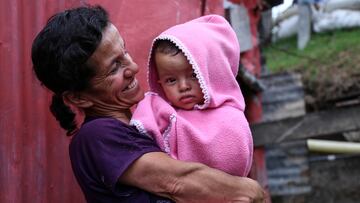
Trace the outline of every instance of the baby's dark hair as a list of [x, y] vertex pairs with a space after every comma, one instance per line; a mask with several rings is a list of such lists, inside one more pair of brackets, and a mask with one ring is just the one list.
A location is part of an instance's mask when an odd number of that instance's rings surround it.
[[61, 127], [68, 131], [67, 135], [71, 135], [77, 127], [75, 120], [75, 113], [64, 103], [62, 94], [66, 91], [76, 92], [84, 90], [89, 87], [90, 81], [95, 74], [95, 69], [87, 64], [88, 58], [93, 54], [100, 43], [102, 38], [102, 33], [109, 23], [108, 13], [101, 6], [86, 6], [63, 11], [56, 14], [49, 19], [46, 25], [35, 38], [32, 45], [32, 56], [33, 68], [37, 77], [43, 85], [54, 93], [50, 107], [52, 113], [60, 123]]
[[181, 52], [181, 51], [174, 43], [169, 40], [163, 39], [159, 39], [161, 40], [156, 40], [154, 44], [154, 49], [153, 47], [154, 52], [152, 53], [159, 53], [168, 54], [174, 56]]

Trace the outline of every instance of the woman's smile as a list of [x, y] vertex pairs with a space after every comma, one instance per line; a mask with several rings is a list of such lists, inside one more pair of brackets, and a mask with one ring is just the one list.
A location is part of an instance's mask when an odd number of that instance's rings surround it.
[[134, 88], [138, 85], [138, 82], [136, 78], [134, 78], [130, 84], [124, 89], [121, 91], [124, 92], [130, 90]]

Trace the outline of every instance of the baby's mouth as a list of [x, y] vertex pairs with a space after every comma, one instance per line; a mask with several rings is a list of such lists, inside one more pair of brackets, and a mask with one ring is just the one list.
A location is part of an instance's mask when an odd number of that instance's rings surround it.
[[185, 95], [187, 96], [182, 96], [180, 99], [181, 102], [185, 103], [189, 103], [193, 102], [193, 101], [195, 97], [191, 95]]

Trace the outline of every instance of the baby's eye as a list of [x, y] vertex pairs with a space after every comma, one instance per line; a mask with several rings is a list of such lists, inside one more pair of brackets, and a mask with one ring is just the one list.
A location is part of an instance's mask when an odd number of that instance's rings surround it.
[[165, 81], [166, 84], [174, 84], [176, 81], [176, 79], [174, 78], [167, 78]]
[[191, 77], [194, 79], [197, 79], [196, 73], [193, 72]]

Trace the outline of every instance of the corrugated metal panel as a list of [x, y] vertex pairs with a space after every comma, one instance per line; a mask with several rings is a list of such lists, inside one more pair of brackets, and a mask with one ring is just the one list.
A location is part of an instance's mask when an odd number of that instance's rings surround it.
[[261, 77], [261, 81], [263, 82], [266, 87], [265, 91], [262, 94], [262, 98], [263, 116], [262, 121], [264, 122], [284, 119], [290, 117], [295, 117], [300, 116], [305, 114], [305, 106], [303, 84], [302, 85], [301, 75], [296, 73], [287, 73], [283, 73], [264, 75]]
[[10, 1], [0, 0], [0, 23], [1, 27], [0, 44], [0, 128], [0, 164], [1, 168], [0, 179], [0, 202], [82, 202], [82, 196], [74, 180], [69, 163], [67, 146], [69, 140], [64, 135], [48, 112], [48, 95], [35, 79], [32, 73], [30, 55], [30, 49], [33, 38], [46, 21], [50, 14], [72, 4], [80, 4], [75, 1], [63, 1], [53, 2], [36, 1], [31, 3], [18, 0]]
[[[185, 1], [151, 0], [145, 1], [139, 0], [125, 1], [99, 0], [95, 1], [75, 0], [38, 0], [29, 2], [20, 0], [0, 0], [0, 128], [0, 202], [84, 202], [83, 196], [73, 176], [68, 156], [68, 139], [48, 111], [48, 106], [50, 99], [50, 94], [43, 89], [35, 78], [31, 69], [30, 50], [32, 40], [53, 13], [57, 11], [84, 3], [101, 4], [110, 11], [111, 17], [127, 41], [127, 45], [135, 60], [139, 63], [140, 67], [145, 67], [151, 39], [162, 30], [172, 25], [200, 16], [204, 7], [206, 13], [215, 13], [222, 14], [222, 0], [206, 1]], [[145, 85], [145, 68], [141, 73], [142, 84]], [[203, 2], [208, 3], [203, 7]]]
[[310, 178], [309, 164], [308, 157], [308, 150], [305, 141], [297, 141], [293, 142], [287, 142], [266, 146], [265, 155], [266, 153], [266, 163], [269, 187], [270, 192], [271, 196], [276, 196], [295, 195], [308, 193], [311, 191]]

